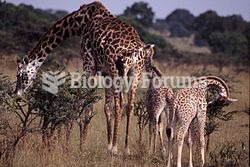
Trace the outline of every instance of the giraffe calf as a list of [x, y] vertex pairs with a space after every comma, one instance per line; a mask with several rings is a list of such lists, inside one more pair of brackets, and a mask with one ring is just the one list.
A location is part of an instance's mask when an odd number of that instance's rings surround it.
[[[179, 90], [174, 94], [172, 119], [171, 119], [169, 127], [167, 129], [169, 151], [168, 158], [168, 162], [167, 166], [170, 167], [171, 165], [173, 140], [174, 134], [173, 132], [176, 121], [179, 125], [179, 129], [177, 133], [177, 148], [178, 146], [177, 155], [177, 167], [181, 167], [182, 150], [184, 139], [187, 133], [188, 133], [189, 160], [189, 167], [193, 167], [192, 158], [192, 145], [194, 140], [198, 140], [199, 149], [201, 156], [201, 165], [199, 166], [204, 166], [205, 162], [205, 129], [204, 131], [205, 125], [207, 108], [208, 104], [215, 105], [225, 105], [238, 100], [229, 98], [229, 90], [225, 82], [221, 79], [217, 77], [213, 76], [208, 76], [206, 77], [201, 77], [194, 81], [192, 83], [190, 87]], [[219, 91], [219, 96], [211, 102], [207, 103], [206, 98], [206, 90], [210, 87], [214, 88]]]
[[147, 59], [145, 63], [146, 69], [147, 74], [150, 81], [149, 87], [146, 94], [146, 105], [147, 111], [149, 115], [149, 142], [150, 152], [156, 153], [155, 152], [156, 148], [157, 136], [159, 133], [161, 147], [162, 151], [162, 155], [164, 155], [165, 149], [164, 150], [163, 139], [162, 131], [163, 129], [163, 119], [164, 111], [165, 111], [167, 118], [167, 123], [169, 120], [168, 118], [169, 114], [169, 110], [171, 110], [173, 94], [173, 92], [171, 88], [166, 86], [161, 78], [162, 77], [162, 73], [152, 64], [152, 57], [148, 59]]

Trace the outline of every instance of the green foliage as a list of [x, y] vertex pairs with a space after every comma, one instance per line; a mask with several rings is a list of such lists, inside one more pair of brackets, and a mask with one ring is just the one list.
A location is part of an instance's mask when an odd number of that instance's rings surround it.
[[199, 16], [195, 18], [193, 26], [194, 30], [196, 30], [196, 34], [197, 36], [196, 40], [208, 40], [211, 34], [217, 32], [223, 33], [226, 32], [237, 32], [243, 34], [247, 29], [247, 24], [249, 24], [245, 21], [244, 21], [242, 17], [238, 15], [234, 15], [225, 17], [218, 16], [216, 12], [211, 10], [209, 10], [199, 15]]
[[220, 53], [219, 57], [222, 53], [228, 56], [224, 56], [227, 60], [234, 64], [238, 64], [249, 65], [249, 23], [245, 22], [242, 17], [238, 15], [234, 15], [225, 17], [218, 16], [216, 12], [211, 10], [201, 14], [195, 18], [194, 23], [194, 30], [196, 30], [195, 42], [199, 45], [209, 45], [213, 52], [214, 53]]
[[0, 3], [0, 20], [4, 20], [4, 22], [1, 22], [0, 27], [0, 29], [13, 27], [14, 26], [19, 27], [23, 27], [32, 28], [29, 26], [40, 25], [47, 25], [52, 21], [56, 20], [57, 18], [56, 16], [49, 13], [40, 9], [35, 9], [31, 6], [29, 5], [21, 4], [18, 6], [16, 6], [12, 4], [2, 2], [4, 3]]
[[182, 9], [177, 9], [174, 11], [166, 17], [165, 21], [167, 24], [168, 28], [171, 33], [171, 36], [174, 37], [185, 37], [190, 36], [193, 32], [193, 26], [194, 18], [195, 18], [188, 10]]
[[208, 11], [199, 15], [194, 21], [194, 29], [198, 31], [198, 34], [202, 37], [200, 38], [207, 40], [210, 34], [210, 33], [215, 31], [222, 32], [223, 30], [223, 29], [220, 18], [219, 17], [215, 11], [210, 11], [212, 10]]
[[143, 2], [135, 2], [131, 7], [127, 7], [125, 11], [124, 10], [124, 15], [128, 17], [132, 17], [141, 24], [146, 27], [148, 27], [152, 26], [154, 17], [154, 12], [153, 12], [151, 7], [149, 7], [147, 3]]
[[[54, 95], [42, 89], [42, 83], [40, 80], [34, 83], [33, 87], [27, 93], [24, 100], [17, 98], [14, 92], [14, 85], [9, 78], [0, 74], [0, 159], [2, 159], [7, 166], [11, 166], [15, 155], [16, 147], [20, 140], [29, 133], [37, 132], [48, 133], [52, 135], [56, 127], [74, 121], [78, 123], [85, 121], [85, 118], [92, 119], [85, 117], [85, 109], [96, 102], [101, 99], [100, 94], [96, 93], [97, 89], [71, 89], [69, 80], [60, 87], [58, 95]], [[93, 117], [93, 114], [89, 116]]]
[[241, 34], [242, 33], [232, 32], [226, 32], [222, 33], [218, 32], [214, 32], [209, 35], [208, 42], [211, 47], [213, 52], [217, 53], [218, 52], [222, 52], [231, 55], [244, 55], [248, 54], [248, 45], [246, 37]]
[[17, 52], [21, 53], [29, 51], [38, 41], [40, 37], [44, 34], [51, 24], [53, 22], [58, 19], [59, 13], [58, 15], [50, 13], [40, 9], [36, 9], [29, 5], [21, 4], [18, 6], [12, 5], [14, 4], [4, 2], [0, 2], [0, 44], [1, 52], [5, 52], [10, 53]]
[[29, 133], [35, 132], [39, 130], [39, 126], [36, 122], [38, 117], [37, 118], [37, 113], [33, 106], [24, 102], [18, 101], [14, 93], [13, 82], [11, 82], [9, 78], [0, 74], [0, 157], [3, 161], [4, 165], [8, 166], [12, 166], [13, 161], [15, 154], [16, 147], [20, 140], [24, 137]]
[[58, 94], [55, 95], [48, 92], [43, 89], [41, 81], [35, 83], [26, 98], [29, 99], [29, 103], [30, 103], [38, 110], [40, 114], [48, 116], [51, 121], [50, 123], [53, 124], [61, 122], [75, 121], [82, 120], [82, 117], [85, 117], [84, 112], [87, 107], [94, 104], [101, 99], [101, 95], [97, 93], [97, 89], [70, 88], [71, 83], [68, 79], [68, 81], [62, 85], [59, 89]]
[[208, 39], [208, 42], [211, 48], [214, 53], [223, 53], [228, 55], [227, 58], [228, 59], [232, 59], [237, 61], [235, 62], [241, 62], [241, 64], [249, 64], [249, 47], [247, 39], [243, 34], [236, 32], [226, 32], [222, 33], [218, 32], [214, 32], [212, 33], [211, 33]]

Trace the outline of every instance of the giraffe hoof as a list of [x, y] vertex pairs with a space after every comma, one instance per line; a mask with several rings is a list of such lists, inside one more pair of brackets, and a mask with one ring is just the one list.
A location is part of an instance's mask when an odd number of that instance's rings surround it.
[[112, 147], [111, 153], [112, 155], [113, 156], [118, 154], [118, 150], [117, 147]]
[[129, 148], [125, 148], [125, 153], [126, 155], [130, 155], [130, 149]]
[[112, 157], [112, 150], [107, 149], [109, 150], [107, 150], [107, 155], [111, 157]]
[[110, 156], [112, 156], [112, 144], [109, 144], [107, 150], [107, 154]]

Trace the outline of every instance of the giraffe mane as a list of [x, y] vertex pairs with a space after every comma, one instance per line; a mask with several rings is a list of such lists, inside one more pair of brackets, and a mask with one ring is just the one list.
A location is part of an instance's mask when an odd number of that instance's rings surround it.
[[93, 2], [88, 4], [81, 5], [79, 9], [68, 14], [57, 20], [54, 24], [50, 26], [47, 32], [43, 35], [42, 36], [39, 40], [34, 48], [28, 53], [28, 57], [32, 59], [35, 58], [36, 53], [37, 49], [38, 51], [41, 44], [44, 40], [49, 35], [50, 31], [51, 30], [53, 29], [55, 25], [60, 23], [68, 17], [74, 16], [78, 11], [79, 13], [79, 10], [83, 10], [81, 9], [87, 6], [96, 5], [97, 5], [101, 8], [104, 9], [104, 10], [109, 12], [107, 8], [99, 1], [97, 1], [97, 0]]
[[156, 66], [152, 65], [151, 67], [154, 72], [155, 72], [157, 76], [162, 77], [163, 76], [162, 73]]
[[55, 22], [54, 24], [49, 27], [48, 31], [43, 35], [42, 36], [39, 40], [34, 48], [28, 53], [28, 57], [32, 59], [33, 58], [34, 58], [36, 51], [39, 49], [40, 45], [44, 40], [47, 36], [49, 34], [50, 30], [54, 28], [54, 25], [58, 24], [59, 23], [63, 21], [61, 20], [63, 20], [70, 16], [74, 15], [77, 11], [73, 11], [72, 13], [68, 14]]

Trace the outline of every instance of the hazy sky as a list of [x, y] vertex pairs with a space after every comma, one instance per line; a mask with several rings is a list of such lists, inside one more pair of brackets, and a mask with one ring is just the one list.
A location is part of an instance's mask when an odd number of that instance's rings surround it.
[[[224, 15], [241, 14], [245, 20], [250, 20], [250, 0], [142, 0], [149, 3], [156, 15], [156, 18], [164, 18], [171, 12], [177, 8], [184, 8], [190, 10], [195, 16], [209, 9], [215, 10], [219, 15]], [[5, 0], [9, 2], [16, 4], [24, 3], [26, 4], [30, 4], [37, 8], [48, 9], [48, 8], [53, 9], [62, 9], [66, 10], [70, 12], [78, 9], [81, 4], [92, 2], [94, 0]], [[135, 2], [138, 0], [99, 0], [114, 14], [120, 14], [124, 11], [127, 6], [131, 6]]]

